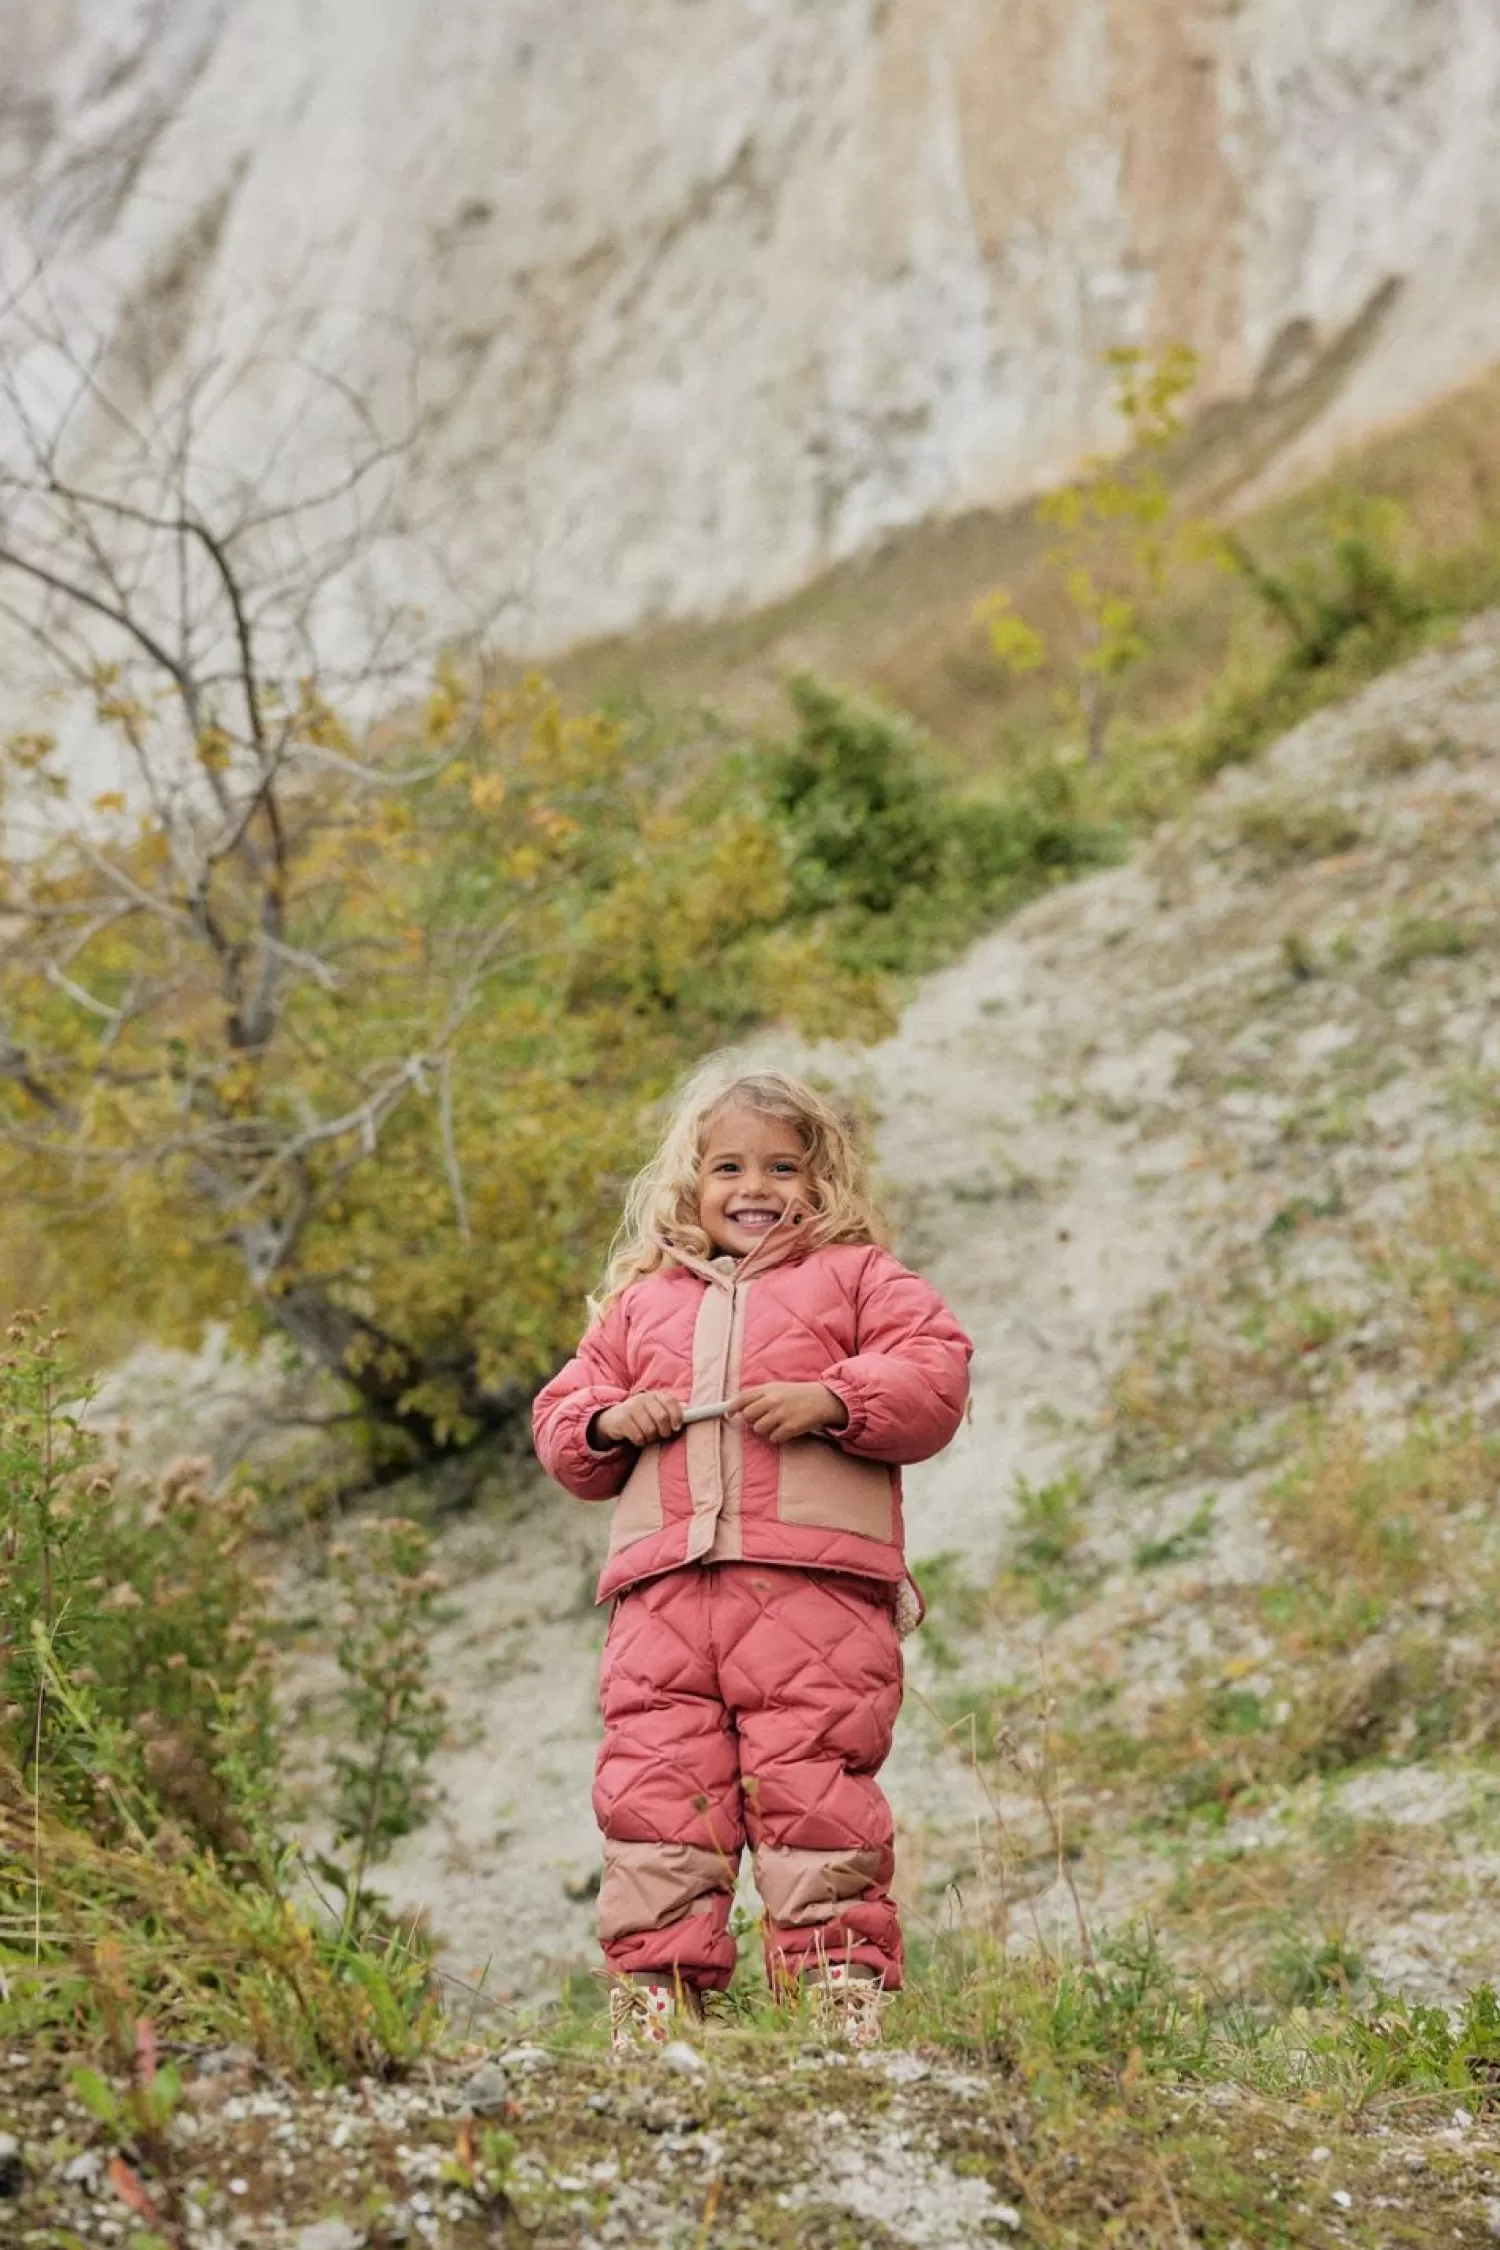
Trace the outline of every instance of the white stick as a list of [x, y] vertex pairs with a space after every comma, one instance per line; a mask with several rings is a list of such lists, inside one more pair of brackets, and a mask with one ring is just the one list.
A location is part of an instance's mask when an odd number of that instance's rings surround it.
[[715, 1403], [692, 1406], [685, 1409], [682, 1419], [684, 1427], [711, 1419], [723, 1417], [728, 1413], [731, 1401], [726, 1400]]

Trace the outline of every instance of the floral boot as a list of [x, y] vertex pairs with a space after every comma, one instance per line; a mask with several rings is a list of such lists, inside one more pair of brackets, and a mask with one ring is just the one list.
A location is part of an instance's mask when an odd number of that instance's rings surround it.
[[663, 2047], [678, 2035], [684, 2023], [697, 2023], [703, 2012], [699, 1993], [679, 1983], [643, 1974], [613, 1979], [609, 1989], [610, 2042], [613, 2052], [628, 2052], [642, 2048]]
[[877, 1972], [862, 1963], [826, 1962], [807, 1972], [804, 1985], [810, 1997], [813, 2023], [823, 2036], [861, 2050], [878, 2047], [882, 2040], [882, 2011], [890, 1999]]

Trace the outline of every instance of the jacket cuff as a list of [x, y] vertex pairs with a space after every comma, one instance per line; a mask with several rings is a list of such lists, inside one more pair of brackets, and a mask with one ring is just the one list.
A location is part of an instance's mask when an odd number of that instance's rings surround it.
[[613, 1459], [630, 1450], [627, 1440], [596, 1442], [591, 1434], [595, 1419], [614, 1405], [620, 1403], [627, 1394], [622, 1392], [617, 1396], [601, 1397], [597, 1395], [590, 1400], [581, 1431], [584, 1448], [592, 1458], [602, 1461]]
[[847, 1376], [835, 1368], [827, 1371], [817, 1379], [844, 1405], [847, 1420], [841, 1427], [829, 1430], [825, 1435], [836, 1444], [857, 1442], [867, 1425], [868, 1418], [858, 1388], [850, 1382]]

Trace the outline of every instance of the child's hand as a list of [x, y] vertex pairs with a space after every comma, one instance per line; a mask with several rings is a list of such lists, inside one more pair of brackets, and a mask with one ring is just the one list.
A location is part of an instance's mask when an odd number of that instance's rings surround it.
[[824, 1430], [843, 1426], [848, 1420], [847, 1409], [834, 1392], [822, 1382], [773, 1382], [746, 1388], [730, 1402], [729, 1413], [766, 1441], [778, 1445]]
[[669, 1392], [649, 1391], [636, 1394], [594, 1416], [590, 1428], [590, 1440], [605, 1444], [627, 1443], [640, 1447], [670, 1439], [682, 1429], [683, 1403]]

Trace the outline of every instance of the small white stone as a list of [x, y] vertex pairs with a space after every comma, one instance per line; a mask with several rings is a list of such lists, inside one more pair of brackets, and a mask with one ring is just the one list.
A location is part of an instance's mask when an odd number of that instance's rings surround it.
[[1322, 2163], [1328, 2161], [1331, 2157], [1332, 2151], [1328, 2146], [1318, 2145], [1311, 2150], [1309, 2160], [1313, 2163]]
[[1021, 2213], [1015, 2206], [1008, 2204], [997, 2204], [990, 2207], [987, 2216], [996, 2223], [1010, 2230], [1019, 2230], [1022, 2223]]
[[248, 2184], [246, 2180], [240, 2177], [230, 2178], [228, 2184], [228, 2192], [235, 2196], [242, 2196], [248, 2193]]
[[1341, 2208], [1346, 2210], [1352, 2207], [1353, 2196], [1346, 2190], [1337, 2189], [1332, 2192], [1331, 2199]]
[[660, 2059], [664, 2067], [685, 2076], [698, 2077], [706, 2075], [708, 2066], [701, 2055], [685, 2041], [675, 2040], [668, 2043], [661, 2051]]
[[292, 2237], [292, 2250], [361, 2250], [366, 2238], [363, 2232], [341, 2217], [333, 2216], [300, 2227]]
[[505, 2070], [497, 2061], [481, 2065], [464, 2083], [460, 2097], [463, 2103], [479, 2117], [502, 2113], [510, 2099], [510, 2083]]

